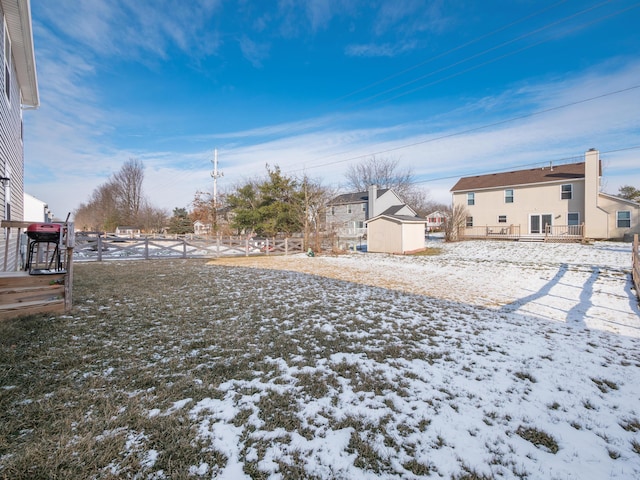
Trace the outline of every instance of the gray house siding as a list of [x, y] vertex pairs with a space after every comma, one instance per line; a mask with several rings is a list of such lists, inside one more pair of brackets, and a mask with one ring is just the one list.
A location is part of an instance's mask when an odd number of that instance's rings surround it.
[[339, 204], [330, 206], [327, 212], [327, 221], [330, 226], [338, 229], [345, 235], [356, 235], [364, 233], [365, 229], [364, 223], [367, 218], [367, 208], [366, 203], [353, 203], [351, 204]]
[[[0, 214], [3, 220], [21, 221], [23, 216], [24, 167], [23, 154], [21, 96], [13, 54], [8, 59], [5, 55], [6, 24], [4, 11], [0, 11], [2, 19], [0, 27], [1, 32], [0, 41], [2, 45], [0, 51], [2, 70], [0, 82], [0, 132], [0, 177], [5, 177], [10, 179], [0, 183]], [[7, 262], [8, 268], [17, 265], [15, 256], [17, 236], [15, 232], [10, 237]], [[4, 264], [5, 249], [7, 229], [0, 229], [0, 265]], [[9, 100], [6, 94], [6, 84], [5, 65], [9, 66], [10, 75], [9, 92]]]

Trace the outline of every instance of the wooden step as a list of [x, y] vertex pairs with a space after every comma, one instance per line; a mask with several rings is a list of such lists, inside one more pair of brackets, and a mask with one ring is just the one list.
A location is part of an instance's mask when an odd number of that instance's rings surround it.
[[46, 313], [65, 313], [65, 273], [59, 273], [40, 275], [30, 275], [25, 271], [17, 272], [0, 272], [0, 320], [27, 315]]
[[33, 301], [2, 305], [0, 308], [0, 320], [13, 318], [21, 316], [45, 313], [64, 313], [65, 310], [64, 299], [59, 300], [45, 301]]
[[51, 285], [28, 287], [2, 288], [0, 290], [0, 309], [4, 305], [27, 302], [38, 301], [44, 301], [57, 300], [64, 297], [64, 285], [56, 284]]
[[2, 272], [0, 275], [0, 290], [6, 288], [45, 286], [59, 284], [64, 284], [65, 273], [61, 273], [42, 275], [30, 275], [26, 272]]

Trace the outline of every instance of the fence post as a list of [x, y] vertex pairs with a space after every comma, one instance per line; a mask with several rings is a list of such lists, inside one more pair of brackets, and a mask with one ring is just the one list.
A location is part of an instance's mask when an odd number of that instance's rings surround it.
[[182, 258], [187, 258], [187, 242], [186, 237], [183, 237], [183, 253]]
[[245, 240], [245, 256], [249, 257], [249, 240], [247, 237]]
[[145, 237], [145, 250], [144, 248], [145, 254], [145, 260], [148, 260], [149, 258], [149, 241], [148, 237]]
[[285, 255], [288, 255], [288, 238], [285, 238]]
[[220, 247], [221, 247], [220, 243], [221, 237], [218, 235], [216, 238], [216, 256], [219, 257], [220, 255]]
[[102, 238], [100, 233], [98, 233], [97, 244], [98, 260], [99, 262], [102, 261]]

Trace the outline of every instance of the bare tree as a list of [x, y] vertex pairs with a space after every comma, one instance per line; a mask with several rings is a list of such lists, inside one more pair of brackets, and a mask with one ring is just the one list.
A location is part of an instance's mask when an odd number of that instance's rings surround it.
[[453, 206], [449, 213], [448, 217], [446, 220], [444, 229], [445, 233], [445, 240], [450, 242], [460, 240], [459, 235], [460, 230], [466, 225], [466, 220], [468, 213], [466, 207], [458, 204]]
[[414, 176], [411, 168], [399, 169], [399, 160], [390, 158], [381, 158], [373, 156], [355, 165], [350, 165], [346, 173], [349, 188], [359, 192], [367, 190], [371, 184], [383, 189], [392, 189], [399, 195], [401, 199], [415, 210], [418, 215], [424, 216], [432, 212], [428, 209], [430, 201], [428, 192], [417, 185], [414, 181]]
[[346, 177], [348, 181], [348, 185], [356, 191], [366, 191], [370, 185], [376, 185], [380, 188], [385, 188], [393, 189], [400, 195], [404, 195], [405, 191], [412, 187], [413, 172], [409, 167], [401, 171], [398, 166], [399, 162], [397, 159], [383, 158], [373, 156], [368, 159], [364, 160], [357, 164], [348, 166]]
[[[304, 244], [306, 248], [312, 247], [316, 251], [321, 251], [321, 237], [320, 233], [322, 229], [324, 220], [325, 208], [327, 204], [334, 195], [334, 192], [323, 186], [319, 180], [311, 180], [305, 174], [299, 183], [301, 187], [304, 201], [303, 218]], [[312, 234], [315, 239], [314, 246], [311, 245], [311, 238]]]
[[137, 225], [142, 228], [142, 230], [148, 233], [162, 233], [167, 226], [170, 215], [167, 211], [153, 206], [146, 201], [144, 201], [142, 206], [139, 211]]
[[110, 182], [115, 189], [118, 199], [120, 214], [124, 223], [131, 225], [138, 223], [138, 216], [143, 200], [142, 185], [144, 177], [144, 164], [138, 159], [130, 158], [121, 168], [118, 172], [113, 175]]
[[[144, 175], [144, 167], [141, 161], [137, 159], [129, 159], [108, 181], [95, 189], [87, 203], [83, 203], [74, 213], [74, 220], [78, 228], [82, 230], [107, 231], [114, 231], [118, 225], [133, 225], [143, 227], [142, 223], [146, 222], [149, 218], [149, 207], [143, 195], [142, 186]], [[154, 217], [154, 229], [159, 221], [167, 213], [156, 211]], [[143, 209], [147, 210], [143, 216]]]

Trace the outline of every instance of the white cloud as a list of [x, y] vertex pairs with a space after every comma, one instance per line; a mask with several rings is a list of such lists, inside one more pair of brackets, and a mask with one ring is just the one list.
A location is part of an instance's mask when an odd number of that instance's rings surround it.
[[[139, 157], [146, 164], [145, 188], [153, 204], [169, 209], [188, 205], [196, 190], [210, 187], [211, 150], [194, 151], [194, 146], [209, 138], [220, 147], [220, 165], [226, 176], [219, 182], [222, 189], [245, 178], [265, 174], [265, 164], [278, 165], [286, 172], [322, 177], [327, 185], [340, 185], [349, 163], [377, 152], [400, 160], [402, 166], [411, 166], [437, 200], [449, 201], [448, 190], [460, 176], [512, 168], [584, 153], [591, 146], [605, 151], [638, 144], [640, 89], [622, 93], [467, 133], [455, 134], [521, 115], [575, 102], [633, 85], [640, 76], [640, 62], [618, 59], [571, 76], [514, 85], [500, 94], [479, 98], [446, 99], [437, 105], [412, 105], [402, 114], [399, 107], [381, 106], [376, 111], [352, 108], [338, 113], [232, 132], [179, 137], [180, 143], [193, 150], [182, 152], [177, 141], [162, 143], [167, 149], [137, 150], [116, 146], [109, 136], [122, 128], [118, 122], [129, 113], [108, 104], [104, 107], [94, 85], [97, 70], [93, 53], [72, 48], [37, 25], [37, 37], [43, 45], [37, 49], [38, 71], [42, 79], [42, 109], [25, 113], [26, 190], [47, 202], [59, 217], [76, 208], [128, 158]], [[184, 49], [192, 46], [199, 28], [189, 33], [184, 25], [193, 19], [188, 15], [155, 23], [153, 13], [132, 4], [100, 4], [100, 8], [76, 18], [73, 2], [62, 2], [63, 11], [70, 15], [60, 28], [69, 28], [68, 33], [100, 53], [99, 39], [106, 36], [115, 41], [116, 21], [128, 8], [133, 12], [140, 39], [132, 40], [126, 26], [119, 41], [131, 47], [136, 55], [145, 50], [161, 57], [170, 41]], [[619, 182], [640, 185], [636, 150], [613, 156], [607, 170], [613, 172], [607, 185], [611, 193], [616, 193]], [[269, 54], [268, 49], [245, 37], [243, 51], [257, 65]], [[317, 25], [340, 12], [317, 9]], [[202, 7], [205, 17], [216, 12], [217, 1]], [[77, 33], [70, 29], [77, 18], [83, 18], [82, 28]], [[362, 45], [361, 54], [379, 47]], [[90, 10], [91, 3], [81, 4], [80, 10]], [[176, 28], [169, 41], [163, 36]]]

